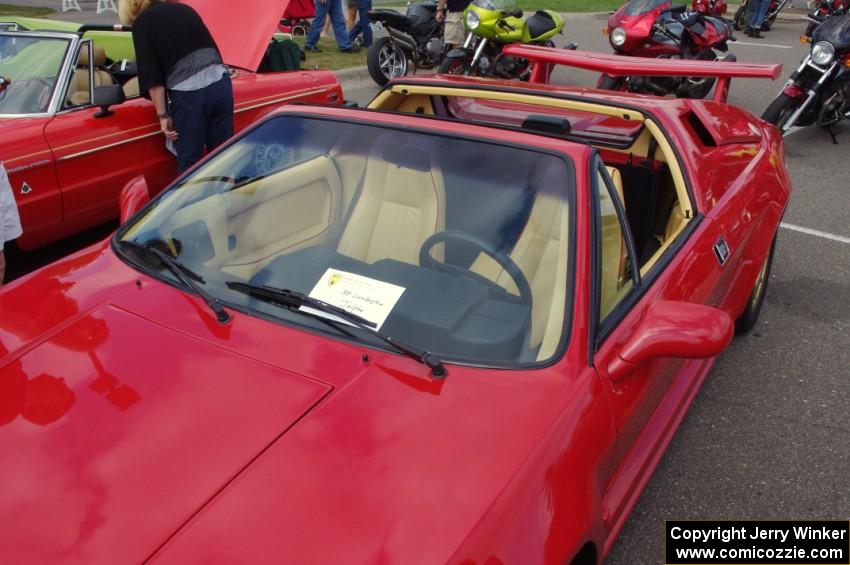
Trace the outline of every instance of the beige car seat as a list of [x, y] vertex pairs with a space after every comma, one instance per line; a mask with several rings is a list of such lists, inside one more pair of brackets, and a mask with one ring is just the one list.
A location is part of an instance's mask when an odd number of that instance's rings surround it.
[[[405, 144], [403, 137], [393, 134], [375, 143], [367, 160], [361, 193], [356, 199], [338, 245], [338, 253], [369, 263], [384, 259], [392, 259], [416, 265], [422, 243], [430, 236], [445, 229], [445, 189], [441, 170], [428, 151]], [[442, 250], [435, 249], [432, 254], [438, 260], [442, 260]]]
[[[72, 77], [66, 100], [66, 107], [85, 105], [91, 104], [91, 95], [89, 91], [89, 49], [84, 46], [80, 52], [76, 69]], [[116, 84], [112, 75], [103, 69], [106, 62], [106, 54], [102, 47], [93, 45], [94, 59], [94, 87]]]
[[[537, 359], [546, 359], [552, 355], [559, 342], [562, 331], [565, 302], [568, 250], [568, 204], [558, 195], [540, 192], [536, 197], [526, 224], [510, 254], [510, 258], [517, 264], [525, 276], [532, 290], [532, 321], [528, 347], [533, 349], [539, 347]], [[518, 290], [509, 274], [490, 257], [481, 253], [471, 265], [470, 270], [496, 282], [511, 293], [518, 294]]]
[[136, 97], [140, 96], [140, 90], [139, 81], [138, 77], [132, 77], [124, 83], [122, 87], [126, 98]]

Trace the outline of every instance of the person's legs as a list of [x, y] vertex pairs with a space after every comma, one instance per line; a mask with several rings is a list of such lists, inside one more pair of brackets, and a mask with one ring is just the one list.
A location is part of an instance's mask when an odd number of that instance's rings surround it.
[[349, 36], [345, 24], [345, 19], [342, 10], [342, 0], [328, 0], [328, 9], [332, 24], [336, 41], [340, 50], [347, 50], [351, 49], [351, 44], [349, 40]]
[[328, 13], [329, 2], [333, 0], [327, 0], [324, 2], [317, 0], [315, 3], [316, 13], [305, 41], [305, 46], [307, 50], [316, 49], [318, 41]]
[[760, 30], [766, 18], [769, 8], [770, 4], [770, 0], [761, 0], [758, 11], [756, 17], [755, 25], [752, 26], [754, 30]]
[[359, 0], [359, 5], [358, 9], [359, 17], [359, 25], [361, 26], [363, 37], [363, 46], [368, 47], [372, 44], [372, 31], [368, 14], [368, 12], [372, 10], [372, 0]]
[[212, 151], [233, 135], [233, 123], [234, 105], [231, 81], [229, 77], [225, 77], [219, 81], [205, 88], [205, 96], [207, 108], [207, 117], [208, 121], [206, 135], [206, 146], [208, 151]]
[[168, 91], [169, 111], [172, 118], [173, 126], [178, 135], [174, 142], [174, 146], [177, 153], [178, 173], [184, 172], [202, 157], [206, 140], [206, 124], [204, 106], [204, 97], [199, 95], [197, 91]]
[[444, 35], [444, 42], [454, 47], [458, 47], [463, 44], [466, 38], [466, 33], [464, 25], [464, 12], [461, 11], [457, 12], [447, 12], [445, 16]]
[[746, 27], [745, 32], [754, 37], [760, 37], [759, 30], [759, 26], [756, 25], [756, 21], [762, 5], [763, 1], [769, 2], [771, 0], [749, 0], [747, 7]]

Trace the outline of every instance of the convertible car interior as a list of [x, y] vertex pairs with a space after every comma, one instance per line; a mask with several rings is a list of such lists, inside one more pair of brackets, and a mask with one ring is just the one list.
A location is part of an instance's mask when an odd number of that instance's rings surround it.
[[[569, 196], [573, 190], [572, 164], [561, 158], [523, 148], [388, 128], [284, 115], [268, 121], [184, 180], [120, 237], [162, 247], [199, 272], [211, 285], [236, 280], [309, 294], [330, 268], [401, 287], [405, 290], [381, 329], [403, 341], [416, 343], [445, 358], [487, 364], [543, 361], [552, 357], [562, 341], [570, 250]], [[280, 308], [250, 302], [250, 306], [280, 315]]]
[[[518, 94], [514, 92], [414, 84], [398, 84], [380, 93], [368, 107], [377, 110], [431, 115], [439, 118], [523, 129], [534, 129], [550, 135], [558, 135], [595, 147], [608, 170], [599, 173], [615, 186], [626, 213], [641, 273], [646, 273], [660, 258], [694, 216], [693, 209], [684, 178], [671, 146], [658, 125], [638, 112], [591, 102], [548, 97], [543, 94]], [[539, 126], [547, 120], [528, 118], [541, 116], [568, 120], [569, 130], [564, 132], [555, 132], [550, 128]]]

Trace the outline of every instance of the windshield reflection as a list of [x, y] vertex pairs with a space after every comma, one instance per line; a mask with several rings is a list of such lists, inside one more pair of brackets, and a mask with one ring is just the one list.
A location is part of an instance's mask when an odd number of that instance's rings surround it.
[[9, 83], [0, 94], [0, 114], [12, 115], [21, 114], [34, 114], [47, 112], [58, 78], [69, 42], [65, 39], [30, 37], [17, 35], [13, 33], [0, 34], [0, 75]]

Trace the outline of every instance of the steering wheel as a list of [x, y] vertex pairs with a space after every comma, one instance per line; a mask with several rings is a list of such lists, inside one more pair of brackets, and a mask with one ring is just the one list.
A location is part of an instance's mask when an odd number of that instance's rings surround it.
[[[532, 305], [532, 292], [529, 282], [518, 265], [505, 253], [497, 250], [487, 242], [471, 234], [457, 230], [446, 230], [432, 235], [423, 242], [419, 254], [419, 265], [425, 267], [471, 279], [507, 294], [515, 301], [528, 305]], [[501, 286], [483, 276], [466, 269], [437, 261], [431, 255], [432, 248], [439, 243], [451, 240], [460, 241], [474, 246], [497, 262], [509, 275], [519, 291], [519, 297], [513, 297]]]

